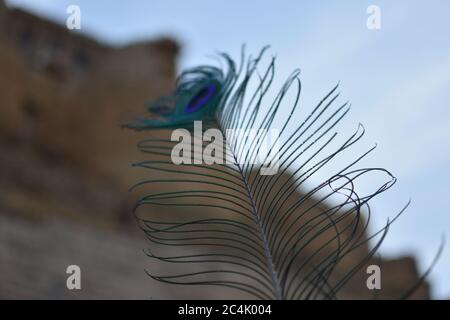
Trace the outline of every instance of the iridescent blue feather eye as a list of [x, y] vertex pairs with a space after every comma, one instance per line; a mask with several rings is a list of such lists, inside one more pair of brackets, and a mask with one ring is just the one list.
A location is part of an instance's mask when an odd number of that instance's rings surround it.
[[187, 104], [185, 110], [184, 108], [185, 113], [192, 113], [198, 110], [208, 103], [214, 95], [216, 91], [216, 86], [213, 84], [209, 84], [201, 89]]

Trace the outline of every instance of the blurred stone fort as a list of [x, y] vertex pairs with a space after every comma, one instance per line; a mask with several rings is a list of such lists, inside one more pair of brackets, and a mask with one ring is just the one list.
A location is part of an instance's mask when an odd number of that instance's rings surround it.
[[[170, 90], [174, 84], [177, 57], [179, 50], [177, 43], [170, 39], [162, 39], [119, 47], [111, 47], [55, 23], [18, 9], [8, 8], [1, 0], [0, 8], [0, 298], [65, 298], [225, 298], [213, 289], [208, 288], [193, 294], [191, 288], [163, 285], [148, 278], [143, 271], [149, 262], [142, 251], [147, 245], [136, 225], [131, 210], [132, 198], [126, 189], [138, 180], [137, 172], [128, 165], [141, 158], [135, 146], [146, 134], [122, 130], [119, 122], [142, 110], [145, 103]], [[379, 298], [395, 298], [401, 294], [401, 289], [419, 279], [414, 258], [405, 258], [378, 261], [383, 269], [383, 288]], [[72, 264], [80, 265], [82, 272], [82, 290], [72, 292], [66, 288], [66, 267]], [[344, 298], [370, 298], [374, 295], [365, 288], [365, 281], [362, 285], [347, 286]], [[424, 299], [430, 298], [428, 285], [424, 282], [411, 298]]]

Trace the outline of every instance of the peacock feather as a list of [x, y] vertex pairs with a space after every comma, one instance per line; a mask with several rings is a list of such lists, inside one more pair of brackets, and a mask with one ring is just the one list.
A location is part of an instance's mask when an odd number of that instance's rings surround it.
[[[368, 235], [368, 229], [371, 213], [369, 202], [375, 197], [392, 187], [396, 180], [390, 172], [381, 168], [358, 168], [359, 163], [376, 148], [372, 146], [339, 168], [334, 162], [343, 154], [352, 152], [352, 148], [364, 135], [364, 127], [359, 124], [353, 134], [342, 139], [335, 130], [349, 111], [349, 103], [338, 104], [338, 84], [306, 114], [301, 105], [301, 84], [298, 70], [294, 71], [277, 92], [272, 93], [275, 70], [275, 57], [266, 58], [266, 47], [255, 57], [246, 57], [243, 51], [239, 67], [227, 54], [218, 54], [225, 66], [201, 66], [183, 72], [178, 78], [175, 91], [148, 106], [147, 114], [126, 126], [136, 130], [181, 129], [194, 135], [193, 141], [201, 141], [202, 149], [190, 148], [194, 161], [174, 164], [171, 157], [179, 141], [154, 136], [137, 144], [140, 150], [150, 156], [148, 160], [133, 164], [149, 177], [131, 188], [142, 193], [135, 207], [135, 214], [147, 237], [153, 244], [147, 255], [164, 266], [167, 274], [156, 274], [151, 270], [146, 271], [153, 279], [170, 284], [219, 286], [225, 290], [237, 290], [249, 298], [272, 299], [334, 299], [339, 297], [340, 290], [367, 265], [379, 248], [391, 224], [397, 219], [407, 206], [382, 228]], [[205, 141], [201, 139], [211, 129], [224, 134], [225, 140], [215, 139], [217, 153], [222, 146], [228, 161], [212, 163], [199, 162], [203, 148], [211, 147], [212, 139]], [[356, 187], [362, 180], [375, 177], [384, 179], [365, 195], [356, 191]], [[277, 172], [273, 174], [260, 174], [264, 164], [277, 162]], [[228, 130], [235, 131], [257, 129], [254, 136], [227, 135]], [[314, 183], [313, 177], [332, 171], [321, 183]], [[274, 127], [279, 134], [267, 144], [267, 137]], [[197, 120], [202, 122], [201, 131], [194, 133]], [[263, 161], [256, 161], [264, 148]]]

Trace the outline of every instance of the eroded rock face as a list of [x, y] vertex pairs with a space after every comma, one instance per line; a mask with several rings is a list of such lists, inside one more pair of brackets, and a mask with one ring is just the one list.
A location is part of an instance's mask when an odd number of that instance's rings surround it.
[[[191, 297], [193, 291], [164, 286], [146, 278], [144, 272], [146, 258], [142, 254], [142, 242], [133, 238], [140, 232], [136, 226], [130, 209], [133, 198], [127, 191], [128, 187], [139, 180], [143, 172], [132, 168], [128, 164], [143, 158], [135, 146], [138, 141], [149, 137], [150, 133], [139, 133], [120, 129], [120, 123], [143, 111], [143, 105], [173, 88], [178, 47], [172, 40], [164, 39], [117, 48], [107, 46], [87, 37], [72, 33], [65, 28], [22, 11], [9, 9], [0, 1], [0, 168], [0, 204], [2, 247], [0, 252], [1, 278], [0, 297], [5, 298], [201, 298], [209, 297], [226, 298], [226, 295], [211, 295], [214, 289], [201, 288]], [[383, 270], [383, 290], [379, 293], [379, 298], [397, 298], [408, 285], [419, 278], [413, 258], [369, 262], [380, 263]], [[65, 290], [65, 266], [73, 258], [88, 269], [101, 271], [87, 271], [85, 290], [74, 295]], [[343, 289], [341, 298], [372, 298], [374, 294], [365, 287], [366, 274], [364, 269]], [[429, 289], [425, 283], [412, 297], [419, 299], [429, 299]], [[356, 256], [364, 256], [369, 248], [363, 246]], [[33, 253], [33, 264], [29, 260], [25, 252]], [[89, 226], [89, 231], [80, 231], [83, 226]], [[111, 284], [110, 279], [115, 279], [118, 284]]]
[[[0, 124], [0, 147], [2, 151], [1, 162], [6, 173], [0, 177], [0, 185], [10, 193], [17, 191], [15, 197], [11, 195], [3, 203], [18, 209], [24, 205], [22, 198], [35, 199], [34, 207], [44, 215], [60, 210], [60, 206], [83, 208], [80, 215], [92, 219], [93, 212], [104, 220], [108, 215], [112, 220], [126, 209], [128, 200], [127, 188], [137, 179], [135, 171], [129, 165], [140, 158], [134, 145], [146, 135], [121, 129], [120, 124], [141, 111], [145, 102], [154, 99], [173, 86], [175, 70], [175, 61], [178, 50], [177, 44], [168, 39], [136, 44], [121, 48], [108, 47], [89, 38], [75, 34], [60, 26], [36, 17], [23, 11], [3, 8], [0, 23], [0, 63], [2, 70], [0, 81], [1, 111]], [[15, 204], [13, 198], [18, 199]]]

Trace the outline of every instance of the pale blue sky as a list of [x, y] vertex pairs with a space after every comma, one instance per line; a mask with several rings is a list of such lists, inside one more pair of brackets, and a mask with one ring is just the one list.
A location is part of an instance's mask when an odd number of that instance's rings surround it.
[[[371, 164], [388, 168], [400, 180], [395, 188], [374, 203], [375, 224], [380, 226], [388, 215], [393, 216], [410, 197], [413, 202], [404, 216], [392, 227], [381, 252], [387, 256], [413, 252], [420, 260], [420, 267], [425, 268], [431, 261], [438, 247], [442, 233], [450, 238], [450, 169], [450, 2], [446, 0], [420, 1], [403, 0], [391, 1], [282, 1], [212, 1], [208, 0], [168, 1], [125, 0], [121, 1], [95, 0], [10, 0], [9, 3], [26, 7], [44, 16], [64, 22], [68, 4], [79, 4], [82, 14], [82, 31], [109, 43], [120, 44], [166, 35], [175, 37], [182, 45], [180, 68], [210, 61], [206, 56], [219, 50], [237, 55], [242, 43], [247, 43], [249, 51], [255, 52], [264, 45], [270, 44], [278, 59], [278, 76], [284, 79], [293, 68], [302, 68], [303, 95], [304, 103], [314, 103], [337, 82], [341, 81], [341, 95], [352, 102], [352, 111], [347, 121], [352, 131], [358, 122], [362, 122], [367, 129], [366, 146], [378, 143], [378, 149], [371, 157]], [[450, 297], [450, 239], [443, 254], [430, 278], [436, 297]], [[381, 8], [381, 30], [374, 31], [366, 28], [366, 9], [373, 3]]]

